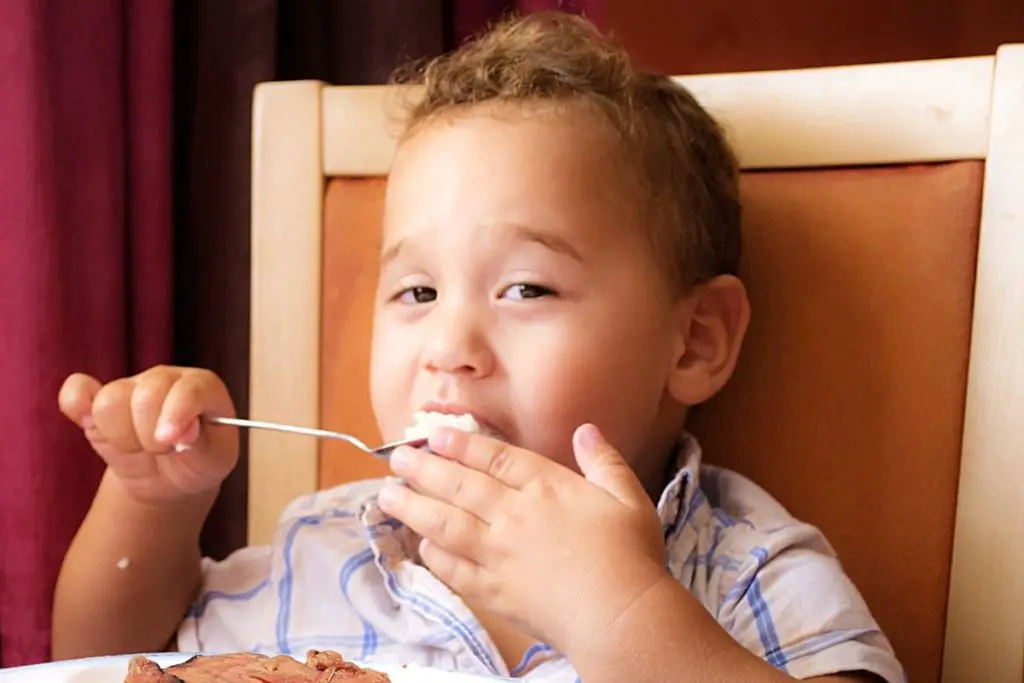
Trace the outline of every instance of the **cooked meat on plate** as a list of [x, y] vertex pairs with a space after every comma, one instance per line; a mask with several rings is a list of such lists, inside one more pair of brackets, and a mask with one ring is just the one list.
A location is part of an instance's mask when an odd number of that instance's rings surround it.
[[390, 683], [389, 677], [383, 673], [363, 668], [345, 661], [337, 652], [309, 650], [305, 664], [287, 656], [270, 657], [251, 653], [243, 653], [197, 656], [165, 669], [143, 656], [136, 656], [131, 659], [125, 683]]

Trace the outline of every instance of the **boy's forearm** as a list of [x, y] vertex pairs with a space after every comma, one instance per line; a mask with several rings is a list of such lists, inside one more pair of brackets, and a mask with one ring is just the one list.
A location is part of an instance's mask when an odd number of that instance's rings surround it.
[[710, 683], [742, 681], [746, 683], [776, 683], [793, 680], [737, 643], [682, 586], [667, 575], [645, 593], [614, 623], [610, 630], [579, 643], [568, 655], [581, 680], [587, 683], [619, 683], [623, 681], [644, 681], [650, 683]]
[[200, 584], [200, 531], [216, 496], [215, 492], [185, 503], [160, 507], [141, 505], [122, 493], [119, 481], [108, 472], [104, 477], [87, 517], [72, 543], [61, 569], [54, 598], [52, 655], [54, 659], [148, 651], [163, 651], [172, 638]]

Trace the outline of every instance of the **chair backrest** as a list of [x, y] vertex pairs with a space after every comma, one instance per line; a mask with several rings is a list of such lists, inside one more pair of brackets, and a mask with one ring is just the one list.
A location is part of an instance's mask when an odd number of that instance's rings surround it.
[[[1024, 46], [1006, 46], [990, 57], [793, 71], [679, 78], [726, 125], [742, 163], [746, 250], [743, 269], [754, 311], [751, 331], [734, 380], [721, 395], [696, 411], [693, 426], [711, 460], [752, 476], [799, 516], [822, 527], [891, 639], [912, 681], [1020, 683], [1024, 674], [1024, 579], [1020, 579], [1024, 465], [1024, 61]], [[262, 84], [256, 91], [254, 111], [251, 416], [347, 429], [372, 442], [377, 436], [368, 397], [369, 340], [384, 186], [394, 145], [387, 105], [396, 92], [386, 87], [328, 87], [316, 82]], [[250, 435], [249, 541], [265, 542], [283, 506], [296, 495], [384, 472], [380, 465], [343, 446], [270, 433]]]

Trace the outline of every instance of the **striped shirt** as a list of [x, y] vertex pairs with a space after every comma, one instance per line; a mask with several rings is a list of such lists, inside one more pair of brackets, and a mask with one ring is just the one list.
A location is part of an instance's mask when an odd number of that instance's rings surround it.
[[[330, 649], [359, 662], [419, 665], [484, 675], [557, 683], [578, 681], [570, 662], [541, 642], [529, 648], [520, 662], [504, 662], [495, 644], [462, 600], [413, 558], [418, 540], [409, 529], [383, 514], [375, 500], [384, 480], [372, 480], [321, 491], [294, 501], [283, 513], [269, 546], [243, 548], [221, 562], [203, 560], [203, 590], [178, 631], [178, 651], [286, 653], [303, 655], [306, 649]], [[731, 471], [701, 464], [701, 450], [693, 437], [683, 437], [678, 471], [661, 496], [657, 507], [664, 529], [668, 570], [738, 642], [774, 666], [798, 679], [859, 670], [875, 673], [888, 683], [903, 683], [905, 676], [888, 642], [822, 534], [812, 526], [793, 519], [782, 506], [751, 481]]]

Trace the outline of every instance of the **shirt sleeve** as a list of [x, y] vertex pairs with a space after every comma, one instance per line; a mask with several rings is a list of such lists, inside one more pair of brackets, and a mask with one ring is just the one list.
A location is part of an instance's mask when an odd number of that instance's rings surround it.
[[905, 683], [905, 674], [890, 644], [871, 614], [866, 604], [819, 531], [811, 525], [795, 523], [767, 532], [738, 527], [726, 543], [728, 555], [739, 560], [734, 582], [723, 582], [717, 617], [719, 622], [737, 641], [772, 665], [797, 679], [862, 671], [875, 674], [888, 683]]

